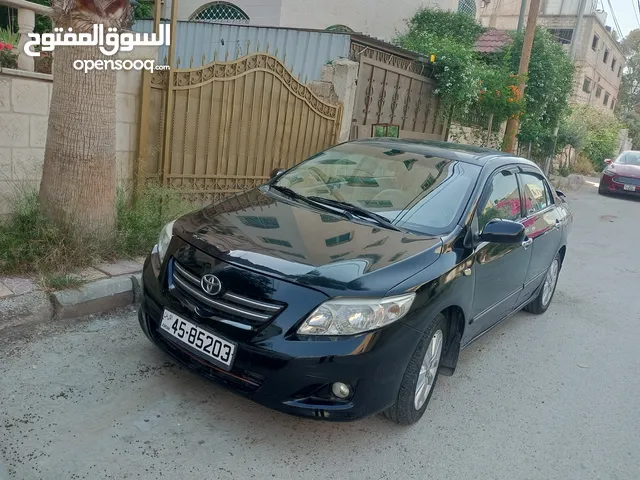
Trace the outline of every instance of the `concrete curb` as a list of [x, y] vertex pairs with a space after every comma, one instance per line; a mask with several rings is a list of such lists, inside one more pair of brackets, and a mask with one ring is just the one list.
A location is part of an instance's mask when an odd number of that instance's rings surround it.
[[78, 289], [58, 291], [51, 294], [51, 302], [53, 306], [55, 319], [59, 320], [70, 319], [97, 313], [132, 304], [134, 299], [132, 277], [124, 275], [100, 280], [86, 284]]
[[551, 176], [549, 179], [553, 187], [560, 190], [578, 190], [585, 184], [585, 180], [584, 176], [576, 174], [571, 174], [567, 177]]
[[29, 324], [45, 323], [51, 321], [69, 320], [92, 314], [96, 314], [123, 307], [139, 302], [141, 295], [141, 273], [130, 275], [123, 275], [102, 279], [87, 283], [76, 289], [62, 290], [50, 294], [40, 291], [33, 292], [0, 300], [0, 331], [5, 328]]

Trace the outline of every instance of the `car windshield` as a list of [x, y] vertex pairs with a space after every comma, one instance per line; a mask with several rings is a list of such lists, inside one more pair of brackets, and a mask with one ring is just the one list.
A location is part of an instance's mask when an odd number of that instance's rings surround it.
[[451, 231], [466, 203], [480, 171], [479, 166], [454, 160], [407, 151], [379, 144], [357, 143], [346, 143], [327, 150], [298, 165], [278, 178], [274, 185], [291, 189], [298, 195], [331, 201], [345, 202], [358, 208], [368, 210], [386, 218], [397, 227], [425, 234], [441, 234]]
[[630, 151], [628, 152], [624, 152], [616, 159], [615, 163], [640, 166], [640, 152], [634, 152]]

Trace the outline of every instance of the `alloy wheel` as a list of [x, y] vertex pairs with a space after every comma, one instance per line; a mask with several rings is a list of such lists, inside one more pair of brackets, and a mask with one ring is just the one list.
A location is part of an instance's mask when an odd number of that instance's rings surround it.
[[546, 307], [550, 301], [554, 291], [558, 277], [559, 269], [559, 262], [557, 258], [555, 258], [548, 271], [544, 281], [542, 296], [542, 305]]
[[420, 410], [425, 403], [434, 384], [440, 360], [443, 344], [443, 334], [441, 330], [437, 330], [432, 337], [422, 362], [420, 369], [414, 397], [414, 405], [416, 410]]

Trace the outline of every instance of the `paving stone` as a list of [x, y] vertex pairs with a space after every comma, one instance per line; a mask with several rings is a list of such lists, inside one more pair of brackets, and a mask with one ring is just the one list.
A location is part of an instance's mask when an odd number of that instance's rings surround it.
[[95, 268], [108, 275], [113, 276], [123, 275], [135, 273], [141, 271], [141, 265], [135, 261], [131, 260], [123, 260], [113, 263], [106, 263], [100, 264], [95, 266]]
[[13, 296], [13, 292], [7, 287], [2, 283], [0, 281], [0, 299], [8, 297]]
[[37, 289], [35, 282], [32, 280], [27, 278], [13, 277], [3, 277], [0, 281], [13, 292], [13, 294], [17, 296], [32, 292]]

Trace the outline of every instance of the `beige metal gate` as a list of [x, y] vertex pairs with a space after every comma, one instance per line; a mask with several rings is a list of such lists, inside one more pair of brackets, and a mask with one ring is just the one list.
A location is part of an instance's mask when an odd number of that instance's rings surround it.
[[388, 55], [391, 60], [387, 63], [370, 58], [365, 54], [373, 52], [370, 49], [358, 55], [360, 64], [351, 138], [374, 137], [375, 125], [385, 125], [399, 131], [399, 138], [442, 140], [446, 134], [446, 122], [443, 114], [440, 110], [440, 102], [434, 92], [436, 85], [436, 81], [411, 70], [412, 61], [406, 60], [402, 63], [390, 61], [398, 58]]
[[295, 78], [276, 57], [263, 53], [256, 53], [228, 62], [213, 62], [203, 67], [162, 71], [146, 76], [143, 92], [138, 173], [138, 179], [157, 178], [165, 185], [180, 188], [187, 194], [195, 194], [205, 201], [214, 201], [224, 196], [257, 186], [267, 179], [272, 169], [279, 167], [287, 168], [336, 143], [342, 116], [342, 106], [325, 103]]

